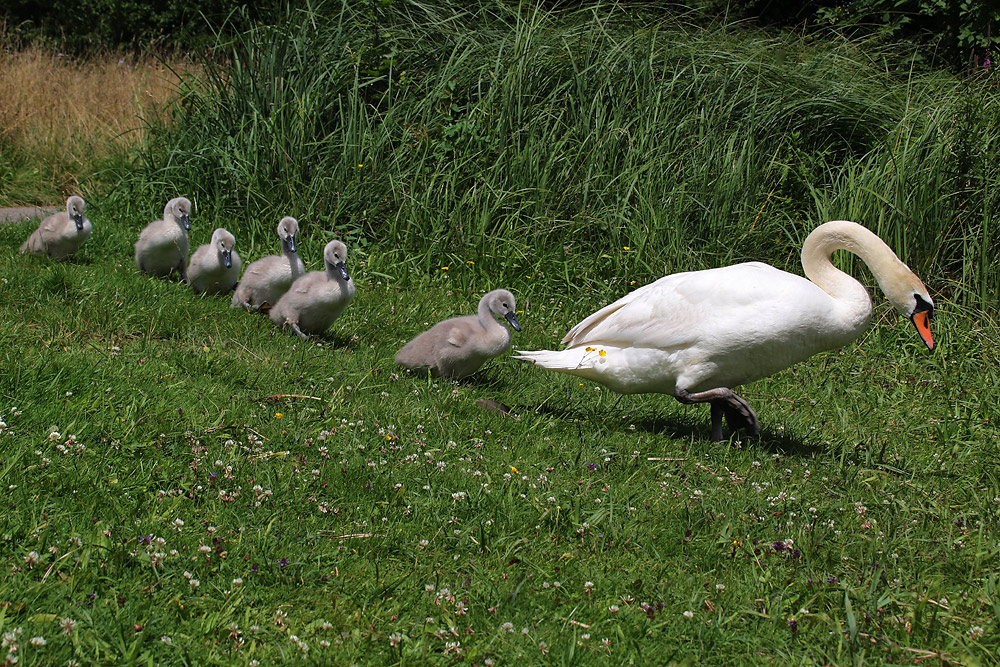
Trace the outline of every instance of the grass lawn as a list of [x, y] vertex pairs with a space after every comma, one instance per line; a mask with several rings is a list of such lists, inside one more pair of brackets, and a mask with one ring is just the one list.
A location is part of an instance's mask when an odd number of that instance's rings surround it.
[[[61, 204], [68, 192], [84, 195], [95, 232], [76, 258], [55, 262], [17, 254], [34, 223], [0, 226], [0, 585], [0, 663], [24, 665], [336, 665], [671, 664], [754, 665], [995, 664], [1000, 650], [1000, 407], [1000, 326], [997, 322], [1000, 104], [995, 70], [962, 77], [923, 68], [910, 47], [749, 30], [734, 24], [699, 26], [662, 8], [611, 5], [549, 12], [539, 5], [435, 2], [320, 3], [222, 39], [210, 57], [191, 64], [101, 57], [86, 63], [34, 48], [0, 53], [0, 80], [17, 92], [0, 107], [0, 203]], [[795, 271], [802, 239], [817, 223], [852, 218], [878, 232], [926, 283], [937, 305], [932, 353], [874, 287], [875, 318], [863, 339], [741, 388], [764, 427], [760, 441], [709, 442], [709, 410], [661, 396], [624, 396], [502, 356], [458, 384], [407, 373], [392, 362], [401, 345], [439, 319], [472, 312], [486, 290], [507, 287], [518, 300], [517, 349], [554, 349], [566, 330], [599, 307], [666, 273], [758, 259]], [[138, 232], [177, 194], [194, 200], [192, 250], [221, 225], [233, 232], [245, 264], [278, 250], [273, 228], [284, 214], [300, 218], [299, 253], [314, 270], [330, 237], [345, 239], [357, 298], [326, 335], [303, 342], [260, 315], [230, 310], [228, 298], [195, 296], [186, 285], [141, 276], [131, 259]], [[836, 260], [871, 287], [875, 282], [859, 261]], [[42, 104], [79, 88], [76, 105]], [[492, 400], [511, 407], [509, 417], [485, 408]]]
[[[359, 286], [355, 302], [324, 337], [305, 342], [277, 330], [266, 317], [230, 310], [228, 299], [195, 297], [184, 285], [140, 276], [128, 250], [145, 218], [106, 211], [96, 201], [89, 211], [96, 232], [76, 258], [58, 263], [16, 254], [30, 224], [0, 227], [0, 480], [6, 495], [0, 514], [0, 623], [6, 657], [21, 664], [453, 664], [687, 663], [734, 664], [987, 664], [996, 653], [1000, 600], [996, 575], [998, 541], [997, 326], [941, 302], [933, 327], [939, 346], [932, 354], [877, 293], [875, 325], [858, 345], [821, 355], [743, 390], [764, 425], [761, 442], [709, 443], [707, 407], [680, 405], [667, 396], [624, 396], [500, 357], [467, 382], [434, 381], [395, 368], [392, 356], [405, 340], [440, 318], [473, 312], [482, 292], [498, 286], [472, 263], [427, 276], [368, 252], [349, 249], [348, 266]], [[618, 286], [591, 293], [525, 278], [509, 287], [519, 299], [520, 349], [552, 348], [567, 328], [618, 293]], [[324, 239], [304, 237], [301, 254], [316, 269]], [[505, 417], [477, 406], [479, 398], [505, 402], [518, 417]], [[208, 239], [213, 222], [195, 217], [192, 246]], [[239, 247], [247, 262], [275, 249]]]

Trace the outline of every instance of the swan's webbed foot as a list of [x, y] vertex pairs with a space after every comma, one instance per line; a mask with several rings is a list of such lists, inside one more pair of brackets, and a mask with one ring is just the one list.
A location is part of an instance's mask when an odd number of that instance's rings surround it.
[[674, 397], [681, 403], [690, 404], [705, 402], [710, 402], [712, 427], [711, 436], [712, 440], [716, 442], [724, 440], [722, 433], [722, 419], [724, 415], [731, 430], [743, 429], [752, 437], [759, 437], [759, 427], [756, 415], [745, 400], [727, 388], [722, 387], [692, 394], [681, 388], [675, 389]]
[[287, 322], [287, 325], [291, 327], [294, 332], [303, 340], [308, 340], [308, 335], [302, 332], [297, 323], [293, 322]]

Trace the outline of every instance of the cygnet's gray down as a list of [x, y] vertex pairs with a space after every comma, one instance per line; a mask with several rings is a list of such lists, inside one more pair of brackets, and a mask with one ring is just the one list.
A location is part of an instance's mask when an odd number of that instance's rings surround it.
[[298, 224], [295, 218], [286, 216], [278, 223], [277, 232], [281, 240], [282, 254], [265, 256], [253, 262], [248, 266], [235, 290], [231, 303], [232, 308], [260, 309], [265, 303], [272, 306], [287, 292], [294, 281], [306, 272], [302, 259], [297, 254], [295, 240], [298, 230]]
[[55, 258], [62, 258], [74, 254], [90, 236], [92, 231], [92, 224], [83, 214], [85, 203], [80, 196], [70, 196], [66, 202], [66, 209], [45, 218], [36, 229], [20, 247], [20, 253], [30, 252], [35, 255], [45, 255]]
[[199, 247], [192, 255], [187, 270], [188, 280], [195, 294], [205, 293], [212, 294], [225, 294], [234, 289], [243, 263], [234, 248], [236, 241], [234, 236], [224, 228], [217, 228], [213, 233], [210, 243]]
[[429, 370], [433, 375], [460, 379], [475, 373], [488, 359], [503, 354], [510, 346], [511, 330], [493, 316], [503, 317], [515, 331], [521, 331], [515, 312], [516, 304], [513, 296], [508, 290], [498, 289], [485, 294], [479, 302], [477, 315], [457, 317], [440, 322], [418, 336], [404, 346], [394, 358], [397, 363], [414, 370]]
[[327, 244], [324, 251], [325, 271], [310, 271], [295, 280], [289, 289], [277, 302], [271, 310], [269, 316], [279, 326], [291, 328], [297, 335], [304, 339], [310, 334], [322, 334], [342, 313], [354, 298], [355, 286], [346, 269], [346, 247], [342, 242], [334, 240]]
[[169, 201], [164, 208], [163, 219], [151, 223], [142, 230], [135, 246], [135, 260], [139, 269], [145, 273], [157, 276], [166, 276], [175, 271], [186, 281], [186, 267], [189, 244], [187, 233], [191, 228], [189, 220], [191, 209], [191, 202], [182, 196]]

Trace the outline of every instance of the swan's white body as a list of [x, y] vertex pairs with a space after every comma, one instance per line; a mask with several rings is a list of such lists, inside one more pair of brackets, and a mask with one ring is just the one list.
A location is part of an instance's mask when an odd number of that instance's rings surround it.
[[242, 264], [241, 258], [234, 248], [236, 241], [234, 236], [224, 228], [217, 228], [213, 233], [211, 243], [200, 246], [192, 255], [187, 270], [188, 280], [195, 294], [205, 293], [214, 294], [226, 294], [236, 286]]
[[278, 223], [277, 232], [282, 244], [282, 254], [266, 256], [253, 262], [248, 266], [235, 291], [231, 303], [232, 308], [245, 308], [257, 310], [266, 303], [272, 307], [288, 291], [294, 281], [305, 273], [304, 263], [297, 253], [295, 240], [298, 230], [298, 224], [294, 217], [285, 217]]
[[872, 271], [889, 300], [903, 314], [911, 318], [928, 347], [934, 347], [927, 322], [934, 305], [923, 284], [874, 233], [855, 223], [835, 220], [816, 228], [803, 243], [802, 262], [808, 279], [756, 262], [715, 269], [669, 275], [633, 292], [587, 317], [566, 334], [564, 351], [520, 351], [517, 358], [530, 360], [541, 367], [593, 380], [621, 393], [667, 393], [685, 403], [712, 402], [714, 439], [721, 439], [721, 416], [724, 411], [731, 423], [757, 431], [756, 419], [746, 402], [728, 389], [770, 375], [822, 351], [843, 346], [858, 338], [868, 326], [872, 312], [871, 298], [860, 283], [833, 266], [829, 256], [839, 248], [859, 254]]
[[354, 298], [355, 286], [346, 269], [346, 247], [342, 242], [334, 240], [327, 244], [324, 251], [325, 270], [309, 272], [295, 280], [288, 291], [279, 299], [269, 313], [270, 318], [279, 326], [287, 326], [303, 339], [309, 334], [322, 334], [343, 312]]
[[86, 204], [80, 196], [70, 196], [66, 202], [66, 209], [45, 218], [38, 227], [20, 247], [20, 253], [29, 252], [36, 255], [45, 255], [55, 258], [62, 258], [74, 254], [90, 236], [92, 232], [91, 222], [82, 214]]
[[149, 224], [141, 231], [135, 247], [135, 260], [139, 269], [145, 273], [157, 276], [166, 276], [175, 270], [186, 280], [186, 267], [189, 245], [187, 232], [190, 228], [189, 218], [191, 210], [190, 201], [182, 196], [171, 200], [166, 204], [162, 219]]
[[477, 315], [457, 317], [440, 322], [407, 343], [395, 356], [395, 362], [414, 370], [429, 370], [433, 375], [461, 379], [474, 373], [489, 359], [504, 353], [510, 346], [511, 330], [493, 316], [503, 317], [517, 331], [521, 331], [515, 312], [516, 307], [513, 295], [507, 290], [500, 289], [489, 292], [479, 302]]

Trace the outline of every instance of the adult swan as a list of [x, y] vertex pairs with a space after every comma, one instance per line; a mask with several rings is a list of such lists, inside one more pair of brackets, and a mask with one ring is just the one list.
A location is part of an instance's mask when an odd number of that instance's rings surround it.
[[753, 436], [760, 434], [756, 416], [746, 401], [730, 388], [770, 375], [822, 351], [842, 347], [859, 337], [867, 328], [873, 311], [869, 294], [860, 283], [831, 264], [831, 254], [841, 248], [861, 256], [894, 308], [911, 320], [928, 349], [935, 347], [928, 324], [935, 307], [924, 285], [878, 236], [852, 221], [830, 221], [816, 228], [805, 240], [802, 251], [802, 265], [807, 279], [758, 262], [670, 275], [645, 286], [600, 309], [572, 328], [561, 341], [568, 346], [560, 351], [518, 351], [517, 358], [531, 361], [544, 368], [593, 380], [623, 394], [668, 393], [684, 404], [710, 402], [713, 440], [722, 440], [722, 415], [732, 429], [744, 428]]

